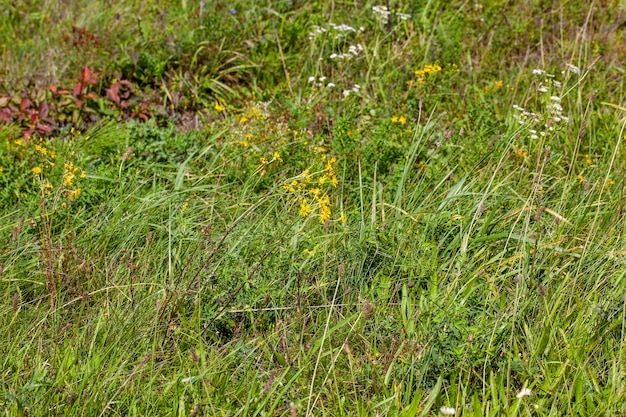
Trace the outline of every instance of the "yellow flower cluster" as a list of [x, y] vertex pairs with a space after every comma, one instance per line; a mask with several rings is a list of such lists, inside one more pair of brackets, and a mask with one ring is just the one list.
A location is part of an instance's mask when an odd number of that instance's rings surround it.
[[427, 64], [421, 69], [415, 71], [414, 73], [417, 78], [416, 81], [417, 83], [422, 85], [426, 84], [426, 78], [442, 70], [441, 66], [437, 64]]
[[306, 217], [308, 217], [311, 212], [311, 207], [309, 203], [304, 199], [301, 200], [300, 208], [300, 212], [301, 216]]
[[515, 151], [515, 153], [518, 157], [523, 159], [524, 158], [528, 156], [528, 152], [523, 148], [517, 148]]
[[[20, 150], [29, 148], [33, 150], [37, 161], [35, 165], [31, 169], [32, 174], [36, 177], [36, 180], [39, 184], [44, 195], [50, 195], [54, 191], [55, 187], [48, 177], [50, 175], [54, 176], [54, 172], [47, 172], [54, 167], [57, 155], [54, 149], [52, 149], [46, 141], [40, 138], [38, 142], [24, 143], [21, 139], [13, 142], [20, 147]], [[72, 199], [78, 198], [81, 194], [81, 190], [78, 185], [78, 181], [87, 177], [86, 172], [73, 164], [71, 159], [67, 159], [63, 166], [62, 176], [60, 182], [59, 189], [64, 192], [65, 196]], [[76, 138], [81, 133], [73, 129], [70, 133]], [[74, 155], [74, 152], [70, 152], [70, 158]]]
[[[313, 174], [310, 169], [305, 169], [300, 175], [284, 184], [284, 188], [287, 192], [298, 195], [299, 207], [299, 214], [303, 217], [309, 217], [313, 212], [315, 206], [315, 211], [319, 213], [319, 219], [322, 224], [326, 224], [331, 219], [332, 211], [332, 207], [328, 191], [333, 188], [337, 187], [339, 182], [337, 178], [334, 165], [337, 161], [335, 157], [328, 158], [323, 147], [317, 148], [324, 165], [323, 169]], [[340, 219], [345, 225], [346, 219], [342, 211], [340, 215]], [[323, 187], [327, 187], [325, 192]]]
[[[496, 92], [502, 89], [503, 85], [504, 85], [502, 80], [498, 80], [496, 81], [495, 81], [491, 84], [487, 85], [484, 89], [485, 92], [488, 93], [492, 92]], [[507, 85], [507, 89], [511, 89], [509, 85]]]
[[391, 122], [393, 123], [397, 123], [402, 125], [406, 124], [407, 120], [405, 116], [392, 116], [391, 118]]
[[[63, 176], [65, 185], [68, 187], [72, 186], [74, 181], [76, 178], [76, 174], [79, 170], [79, 168], [70, 163], [64, 163], [64, 174]], [[79, 175], [82, 180], [86, 177], [86, 172], [82, 171]]]
[[260, 158], [260, 161], [261, 165], [258, 169], [257, 172], [259, 172], [260, 176], [263, 177], [267, 174], [267, 168], [268, 168], [270, 164], [277, 162], [283, 162], [283, 160], [279, 152], [275, 152], [273, 153], [273, 157], [270, 161], [266, 156]]
[[[46, 148], [42, 141], [40, 139], [40, 144], [35, 144], [34, 147], [35, 151], [43, 156], [51, 159], [52, 160], [56, 158], [56, 153], [54, 150], [50, 150]], [[53, 162], [49, 161], [48, 164], [52, 166], [54, 166]]]
[[317, 197], [317, 201], [319, 205], [320, 209], [320, 221], [323, 225], [328, 220], [329, 220], [331, 215], [330, 202], [328, 195], [324, 195], [323, 197]]

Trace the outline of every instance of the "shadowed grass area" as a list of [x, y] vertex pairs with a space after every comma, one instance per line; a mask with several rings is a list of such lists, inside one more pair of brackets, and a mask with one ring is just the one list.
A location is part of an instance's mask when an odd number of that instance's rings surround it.
[[0, 127], [0, 306], [0, 404], [6, 415], [417, 416], [624, 415], [625, 324], [624, 201], [623, 10], [618, 3], [536, 3], [391, 2], [385, 7], [370, 2], [239, 2], [16, 2], [0, 5], [1, 20]]

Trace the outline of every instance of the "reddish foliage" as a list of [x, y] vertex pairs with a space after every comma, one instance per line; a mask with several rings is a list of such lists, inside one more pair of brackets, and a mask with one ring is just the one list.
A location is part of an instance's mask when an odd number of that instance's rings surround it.
[[101, 117], [99, 113], [104, 107], [106, 116], [114, 114], [118, 119], [135, 118], [146, 121], [154, 115], [145, 101], [137, 105], [136, 88], [129, 80], [122, 80], [112, 83], [105, 90], [105, 95], [101, 96], [91, 89], [99, 83], [99, 79], [86, 64], [81, 70], [79, 82], [73, 85], [71, 91], [60, 88], [56, 85], [50, 85], [48, 99], [35, 103], [25, 93], [17, 97], [4, 94], [0, 94], [0, 122], [7, 123], [20, 123], [23, 134], [27, 140], [32, 134], [48, 135], [68, 123], [86, 124]]

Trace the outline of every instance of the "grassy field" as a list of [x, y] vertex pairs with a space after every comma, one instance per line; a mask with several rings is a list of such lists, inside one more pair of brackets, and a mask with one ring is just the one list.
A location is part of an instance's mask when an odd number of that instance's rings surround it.
[[0, 410], [7, 416], [626, 416], [626, 353], [625, 120], [626, 5], [617, 1], [345, 1], [87, 1], [18, 0], [0, 3], [0, 356]]

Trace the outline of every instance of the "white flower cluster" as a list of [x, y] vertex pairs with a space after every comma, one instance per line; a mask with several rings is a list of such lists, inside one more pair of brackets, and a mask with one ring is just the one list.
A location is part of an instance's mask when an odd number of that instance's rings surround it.
[[[558, 95], [552, 95], [544, 99], [546, 113], [543, 115], [528, 111], [518, 105], [512, 105], [517, 112], [514, 117], [520, 125], [532, 124], [538, 129], [529, 129], [530, 139], [537, 139], [541, 136], [546, 136], [548, 131], [553, 131], [561, 125], [569, 122], [569, 118], [563, 114], [563, 109], [561, 105], [562, 96]], [[543, 94], [562, 89], [562, 83], [555, 80], [555, 76], [541, 69], [533, 69], [532, 74], [543, 77], [543, 79], [536, 90]]]
[[329, 26], [335, 30], [339, 32], [355, 32], [356, 34], [357, 30], [356, 29], [348, 25], [344, 24], [339, 24], [329, 23]]
[[[365, 28], [360, 26], [358, 30], [350, 25], [344, 24], [336, 24], [331, 22], [327, 26], [335, 32], [334, 37], [335, 39], [339, 39], [344, 37], [351, 33], [364, 32]], [[314, 40], [317, 36], [328, 32], [328, 29], [324, 27], [316, 25], [312, 25], [312, 29], [309, 33], [308, 37], [310, 41]]]
[[327, 79], [327, 77], [323, 76], [321, 76], [316, 79], [316, 77], [311, 75], [308, 79], [308, 83], [313, 85], [316, 88], [321, 88], [325, 86], [325, 88], [332, 88], [336, 86], [334, 83], [330, 82], [324, 84]]
[[561, 102], [561, 98], [557, 96], [550, 96], [550, 102], [547, 106], [548, 111], [551, 116], [551, 121], [558, 123], [562, 121], [565, 123], [569, 122], [569, 118], [563, 115], [563, 109], [560, 103]]
[[386, 6], [373, 6], [372, 9], [375, 14], [376, 18], [383, 22], [381, 23], [387, 24], [391, 13]]
[[359, 44], [355, 45], [350, 45], [347, 53], [340, 53], [342, 54], [332, 53], [329, 57], [330, 59], [335, 60], [339, 60], [350, 59], [354, 57], [359, 56], [364, 50], [364, 48], [362, 44]]
[[455, 415], [456, 413], [456, 412], [455, 408], [451, 407], [442, 406], [440, 409], [441, 414], [446, 415]]
[[313, 40], [318, 36], [316, 35], [322, 34], [327, 32], [327, 29], [323, 27], [317, 25], [313, 25], [312, 27], [312, 31], [310, 32], [309, 33], [309, 40]]
[[396, 14], [401, 20], [405, 21], [410, 19], [412, 15], [403, 13], [399, 12], [396, 12]]
[[577, 67], [571, 64], [567, 63], [566, 66], [567, 70], [577, 75], [579, 75], [581, 71], [580, 68]]
[[344, 97], [348, 97], [351, 93], [359, 93], [361, 88], [362, 87], [358, 84], [354, 84], [352, 88], [352, 89], [343, 91], [342, 94]]
[[[390, 15], [394, 14], [388, 7], [383, 5], [384, 6], [373, 6], [372, 9], [374, 13], [376, 18], [382, 23], [386, 25], [389, 21]], [[410, 14], [403, 13], [399, 11], [396, 11], [395, 14], [399, 19], [405, 21], [411, 18]]]

